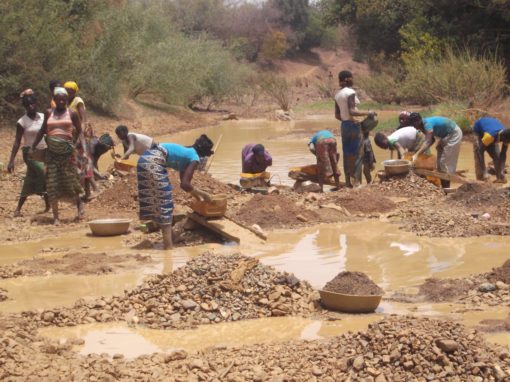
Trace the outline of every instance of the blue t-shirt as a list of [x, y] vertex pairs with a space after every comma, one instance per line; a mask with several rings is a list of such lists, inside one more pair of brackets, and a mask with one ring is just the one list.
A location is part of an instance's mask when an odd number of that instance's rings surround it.
[[483, 117], [475, 122], [473, 129], [474, 132], [481, 137], [483, 137], [484, 133], [488, 133], [490, 135], [495, 138], [499, 132], [505, 129], [505, 126], [498, 120], [494, 118], [488, 117]]
[[167, 156], [166, 161], [167, 166], [175, 170], [180, 171], [184, 171], [187, 166], [193, 161], [198, 161], [199, 163], [200, 159], [195, 149], [172, 143], [164, 143], [160, 144], [167, 152]]
[[435, 116], [436, 117], [423, 118], [424, 128], [426, 132], [433, 131], [434, 136], [436, 136], [440, 138], [444, 138], [453, 132], [457, 125], [454, 121], [445, 117]]
[[326, 130], [322, 130], [318, 132], [317, 132], [311, 139], [309, 143], [313, 143], [315, 146], [317, 142], [323, 139], [332, 138], [334, 138], [334, 136], [330, 131]]

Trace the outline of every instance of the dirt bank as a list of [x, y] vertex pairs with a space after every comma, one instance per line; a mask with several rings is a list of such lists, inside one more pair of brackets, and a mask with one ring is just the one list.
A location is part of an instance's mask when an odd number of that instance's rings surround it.
[[383, 382], [388, 381], [430, 380], [447, 381], [504, 381], [509, 379], [510, 355], [508, 351], [488, 345], [477, 332], [452, 322], [412, 317], [390, 317], [370, 325], [366, 332], [350, 333], [324, 340], [304, 341], [295, 341], [279, 344], [254, 345], [241, 348], [215, 348], [192, 354], [181, 351], [175, 351], [169, 354], [153, 354], [130, 360], [117, 356], [111, 359], [104, 355], [77, 356], [72, 347], [81, 341], [61, 343], [38, 337], [36, 332], [26, 327], [14, 327], [12, 322], [1, 321], [0, 342], [0, 379], [5, 380], [80, 380], [125, 381], [138, 380], [165, 381], [170, 377], [177, 381], [221, 380], [238, 381], [244, 380], [261, 381], [332, 381], [358, 380]]
[[136, 268], [144, 264], [148, 264], [152, 263], [150, 256], [145, 256], [140, 254], [132, 255], [127, 254], [119, 255], [109, 255], [105, 253], [81, 253], [70, 253], [58, 258], [38, 258], [21, 261], [11, 265], [0, 267], [0, 279], [4, 279], [25, 276], [38, 276], [56, 274], [65, 274], [94, 275], [111, 273], [124, 270]]

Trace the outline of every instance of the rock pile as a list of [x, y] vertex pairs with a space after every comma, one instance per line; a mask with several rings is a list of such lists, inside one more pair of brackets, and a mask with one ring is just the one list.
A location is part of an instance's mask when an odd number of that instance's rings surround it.
[[8, 296], [7, 298], [7, 290], [6, 290], [2, 288], [0, 288], [0, 302], [7, 300]]
[[382, 195], [400, 197], [418, 197], [421, 199], [425, 198], [430, 199], [428, 198], [444, 197], [444, 193], [437, 187], [426, 179], [411, 173], [404, 177], [392, 177], [379, 183], [375, 183], [370, 186], [373, 190], [380, 191]]
[[214, 348], [194, 354], [178, 351], [167, 354], [155, 354], [144, 356], [128, 361], [119, 356], [111, 360], [102, 354], [79, 357], [69, 351], [70, 344], [45, 342], [26, 331], [1, 330], [0, 335], [0, 380], [60, 380], [123, 381], [140, 380], [163, 381], [167, 380], [186, 381], [365, 381], [375, 382], [394, 381], [468, 381], [472, 382], [493, 381], [502, 382], [510, 379], [510, 353], [505, 349], [498, 350], [484, 342], [483, 337], [475, 330], [469, 330], [457, 323], [426, 318], [392, 316], [370, 325], [366, 332], [350, 333], [324, 340], [304, 341], [293, 341], [284, 343], [256, 345], [239, 348]]
[[71, 308], [52, 309], [41, 312], [25, 312], [21, 314], [30, 320], [37, 326], [72, 326], [84, 323], [103, 322], [123, 320], [133, 323], [139, 323], [152, 328], [189, 328], [197, 325], [272, 316], [299, 315], [306, 316], [318, 309], [316, 302], [318, 296], [308, 283], [301, 281], [291, 274], [277, 272], [272, 268], [261, 264], [258, 260], [238, 254], [228, 256], [205, 253], [170, 274], [154, 276], [132, 291], [128, 291], [121, 297], [102, 298], [91, 302], [80, 300]]
[[384, 293], [382, 289], [369, 278], [366, 274], [359, 272], [355, 272], [343, 271], [325, 285], [323, 289], [327, 291], [352, 295], [381, 295]]

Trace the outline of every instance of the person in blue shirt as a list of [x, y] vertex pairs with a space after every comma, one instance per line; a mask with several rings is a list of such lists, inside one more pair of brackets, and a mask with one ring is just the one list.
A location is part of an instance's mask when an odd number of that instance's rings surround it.
[[[456, 174], [457, 165], [463, 134], [459, 126], [452, 120], [445, 117], [437, 116], [422, 119], [420, 113], [412, 112], [409, 117], [409, 122], [417, 129], [421, 131], [425, 134], [425, 142], [419, 150], [413, 155], [413, 164], [419, 156], [426, 151], [433, 145], [435, 138], [440, 139], [436, 146], [437, 154], [437, 169], [448, 174]], [[446, 180], [441, 180], [441, 184], [443, 188], [450, 188], [450, 181]]]
[[339, 155], [337, 152], [337, 142], [333, 134], [327, 130], [321, 130], [314, 135], [308, 143], [310, 151], [316, 156], [318, 173], [318, 182], [322, 193], [323, 189], [324, 180], [332, 176], [334, 177], [336, 188], [338, 190], [340, 186], [339, 179], [340, 173], [338, 169], [338, 163]]
[[141, 220], [150, 220], [159, 226], [162, 232], [164, 249], [172, 248], [172, 228], [173, 206], [172, 186], [169, 180], [167, 168], [171, 168], [179, 172], [181, 188], [198, 199], [209, 201], [212, 199], [209, 194], [192, 186], [191, 181], [195, 171], [199, 165], [200, 157], [212, 155], [213, 142], [203, 133], [190, 148], [174, 143], [154, 144], [141, 155], [137, 164], [139, 214]]
[[[496, 174], [496, 182], [502, 183], [506, 183], [505, 170], [507, 148], [510, 143], [510, 129], [506, 128], [499, 120], [491, 117], [482, 117], [474, 123], [473, 130], [477, 139], [473, 142], [475, 147], [474, 153], [475, 157], [475, 162], [476, 176], [478, 180], [484, 180], [488, 179], [488, 173], [485, 164], [484, 153], [488, 152], [493, 161]], [[500, 151], [498, 143], [503, 143]]]

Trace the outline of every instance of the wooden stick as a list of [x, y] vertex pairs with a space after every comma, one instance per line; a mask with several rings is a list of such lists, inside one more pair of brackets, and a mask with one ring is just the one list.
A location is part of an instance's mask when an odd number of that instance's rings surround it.
[[223, 135], [224, 134], [221, 134], [213, 148], [213, 154], [209, 157], [205, 166], [204, 172], [207, 174], [212, 163], [217, 150], [222, 139]]
[[437, 171], [428, 170], [422, 169], [416, 169], [416, 168], [412, 170], [416, 173], [416, 174], [426, 176], [430, 176], [449, 181], [463, 184], [467, 183], [471, 183], [470, 181], [458, 175], [449, 174]]
[[267, 236], [263, 233], [258, 231], [257, 230], [238, 221], [237, 221], [230, 217], [226, 215], [223, 217], [233, 222], [243, 228], [253, 233], [258, 237], [264, 240], [267, 240]]

